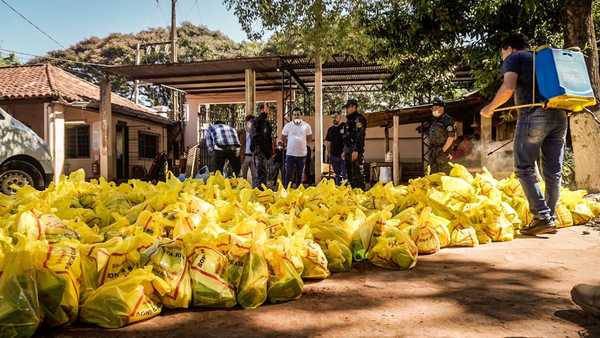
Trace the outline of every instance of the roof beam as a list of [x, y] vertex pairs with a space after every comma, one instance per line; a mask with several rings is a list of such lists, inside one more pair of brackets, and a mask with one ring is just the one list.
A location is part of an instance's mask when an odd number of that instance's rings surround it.
[[303, 80], [299, 77], [293, 69], [289, 68], [290, 69], [286, 69], [286, 70], [302, 89], [307, 93], [309, 92], [309, 91]]

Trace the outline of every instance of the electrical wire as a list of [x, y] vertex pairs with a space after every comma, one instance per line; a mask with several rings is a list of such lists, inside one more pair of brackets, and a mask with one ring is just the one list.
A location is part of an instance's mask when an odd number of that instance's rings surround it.
[[0, 52], [3, 52], [9, 54], [15, 54], [20, 55], [40, 58], [58, 61], [87, 65], [92, 66], [107, 67], [111, 67], [115, 65], [94, 63], [90, 62], [78, 61], [67, 59], [48, 56], [42, 56], [29, 53], [12, 50], [1, 48], [0, 47]]
[[47, 33], [21, 13], [13, 7], [6, 1], [4, 0], [0, 0], [3, 3], [10, 9], [30, 24], [40, 32], [58, 45], [62, 48], [66, 48], [64, 45], [59, 42], [49, 34]]

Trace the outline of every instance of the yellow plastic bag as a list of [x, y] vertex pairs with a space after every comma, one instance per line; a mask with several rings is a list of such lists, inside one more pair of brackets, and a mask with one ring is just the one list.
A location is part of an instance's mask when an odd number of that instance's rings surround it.
[[82, 322], [91, 323], [106, 328], [117, 328], [153, 317], [159, 314], [162, 309], [159, 296], [170, 292], [168, 284], [160, 278], [151, 272], [151, 266], [144, 269], [136, 269], [126, 276], [112, 280], [101, 286], [91, 294], [81, 305], [79, 318]]
[[378, 237], [375, 244], [370, 250], [368, 256], [370, 262], [375, 265], [383, 268], [394, 269], [400, 269], [404, 270], [413, 268], [417, 264], [418, 251], [418, 247], [406, 232], [393, 228], [387, 228], [382, 235], [383, 236]]
[[324, 252], [326, 256], [328, 263], [328, 267], [329, 271], [334, 272], [339, 272], [350, 271], [352, 265], [352, 261], [353, 257], [352, 252], [348, 246], [339, 241], [335, 240], [324, 240], [326, 241], [319, 243]]
[[479, 242], [476, 231], [474, 228], [469, 227], [455, 226], [451, 233], [451, 246], [456, 247], [474, 247], [479, 245]]
[[226, 275], [229, 263], [227, 256], [218, 249], [219, 238], [209, 233], [192, 232], [183, 237], [186, 255], [188, 256], [189, 265], [192, 289], [192, 306], [213, 307], [218, 307], [227, 308], [235, 306], [236, 302], [235, 287], [227, 280]]
[[68, 228], [59, 218], [52, 214], [48, 213], [42, 213], [34, 209], [22, 213], [17, 224], [16, 231], [27, 236], [30, 240], [39, 240], [44, 239], [55, 240], [63, 238], [79, 239], [78, 233]]
[[106, 282], [126, 276], [134, 269], [142, 267], [140, 262], [141, 256], [141, 252], [154, 244], [156, 240], [148, 234], [138, 231], [135, 235], [124, 239], [117, 237], [103, 243], [91, 245], [85, 245], [81, 247], [81, 252], [82, 270], [83, 276], [81, 289], [82, 293], [82, 298], [86, 298], [87, 294], [91, 291], [97, 288]]
[[443, 191], [450, 193], [456, 193], [462, 196], [462, 197], [469, 198], [473, 197], [475, 192], [472, 186], [466, 181], [460, 178], [447, 176], [443, 176], [441, 179]]
[[182, 240], [163, 240], [142, 251], [141, 266], [150, 265], [153, 267], [152, 271], [169, 285], [171, 291], [161, 296], [160, 299], [163, 305], [168, 308], [188, 308], [192, 298], [191, 281], [188, 266], [188, 261], [184, 251]]
[[459, 164], [453, 163], [449, 163], [452, 168], [449, 174], [450, 176], [460, 178], [470, 184], [472, 183], [474, 178], [473, 177], [471, 173], [463, 166]]
[[425, 225], [421, 225], [410, 228], [410, 233], [411, 237], [417, 246], [419, 254], [433, 254], [437, 253], [440, 249], [440, 243], [439, 239], [435, 230], [429, 226]]
[[576, 205], [572, 211], [573, 220], [574, 224], [579, 225], [584, 224], [588, 222], [595, 217], [592, 211], [589, 207], [585, 202], [581, 202]]
[[17, 243], [13, 249], [6, 254], [4, 270], [0, 278], [0, 337], [32, 337], [43, 319], [43, 312], [38, 300], [38, 290], [35, 278], [36, 272], [36, 267], [43, 258], [39, 256], [44, 250], [34, 249], [41, 244], [37, 241], [32, 241], [19, 234]]
[[557, 228], [561, 228], [568, 227], [574, 225], [573, 217], [571, 213], [568, 209], [563, 203], [559, 202], [556, 207]]
[[52, 244], [45, 244], [39, 247], [45, 255], [45, 259], [41, 263], [36, 274], [36, 280], [38, 287], [38, 294], [40, 303], [44, 312], [45, 318], [44, 322], [52, 327], [68, 324], [74, 322], [78, 317], [80, 287], [79, 282], [81, 275], [80, 255], [76, 243], [71, 243], [65, 241]]
[[264, 251], [266, 260], [269, 268], [268, 295], [269, 302], [274, 303], [282, 302], [297, 299], [301, 297], [304, 284], [301, 278], [301, 273], [295, 265], [290, 255], [293, 254], [292, 248], [287, 247], [285, 239], [280, 237], [280, 240], [271, 240], [267, 241]]
[[237, 302], [244, 308], [255, 308], [263, 304], [267, 298], [267, 287], [269, 276], [269, 272], [268, 265], [261, 248], [255, 243], [245, 257], [237, 294]]
[[300, 254], [302, 258], [303, 265], [303, 269], [301, 277], [305, 279], [326, 279], [330, 274], [327, 258], [320, 246], [314, 241], [310, 239], [305, 239]]

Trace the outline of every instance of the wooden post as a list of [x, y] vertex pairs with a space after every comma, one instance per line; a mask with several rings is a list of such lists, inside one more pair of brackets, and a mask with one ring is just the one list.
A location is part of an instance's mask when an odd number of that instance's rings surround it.
[[314, 87], [315, 93], [315, 130], [313, 134], [315, 139], [315, 157], [314, 161], [315, 169], [315, 183], [317, 184], [321, 181], [322, 169], [322, 160], [323, 138], [323, 134], [322, 127], [323, 123], [322, 106], [322, 64], [320, 56], [315, 56], [315, 83]]
[[399, 149], [399, 143], [398, 145], [399, 137], [399, 116], [395, 115], [393, 117], [393, 143], [392, 147], [393, 157], [393, 169], [392, 167], [393, 175], [393, 179], [394, 185], [398, 185], [400, 181], [400, 172]]
[[[137, 104], [139, 104], [139, 80], [135, 80], [134, 91], [134, 102]], [[138, 65], [140, 65], [141, 61], [141, 54], [140, 43], [137, 43], [136, 48], [136, 60], [135, 64]]]
[[101, 139], [100, 162], [100, 175], [109, 180], [113, 179], [113, 175], [112, 171], [115, 166], [113, 162], [114, 158], [113, 137], [112, 132], [113, 128], [112, 121], [111, 92], [111, 82], [107, 75], [101, 79], [100, 86], [100, 108], [99, 106], [101, 121]]
[[255, 113], [256, 99], [256, 82], [255, 77], [256, 77], [254, 69], [246, 69], [245, 72], [245, 112], [246, 116], [250, 115]]
[[480, 155], [481, 159], [481, 166], [485, 168], [487, 161], [487, 154], [489, 150], [489, 144], [491, 143], [492, 127], [492, 119], [481, 116], [481, 121], [481, 151]]
[[283, 129], [283, 123], [284, 115], [283, 117], [284, 111], [284, 103], [283, 98], [279, 97], [276, 102], [276, 113], [277, 135], [280, 136]]
[[389, 151], [389, 125], [386, 125], [384, 128], [384, 132], [385, 138], [384, 143], [384, 159], [385, 157], [385, 153], [386, 155]]

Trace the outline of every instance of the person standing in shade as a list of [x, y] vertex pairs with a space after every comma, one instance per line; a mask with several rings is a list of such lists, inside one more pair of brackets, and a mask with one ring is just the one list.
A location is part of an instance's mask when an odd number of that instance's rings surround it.
[[272, 155], [273, 149], [272, 133], [273, 131], [269, 118], [269, 111], [266, 104], [260, 104], [260, 112], [252, 124], [252, 141], [251, 148], [253, 156], [253, 163], [256, 175], [253, 178], [253, 187], [262, 189], [262, 185], [268, 186], [268, 175], [269, 161]]
[[356, 188], [365, 189], [364, 164], [364, 151], [367, 122], [365, 116], [357, 111], [358, 103], [356, 99], [349, 99], [345, 106], [347, 113], [346, 120], [346, 129], [347, 135], [344, 144], [344, 159], [346, 164], [347, 176], [351, 187]]
[[241, 168], [239, 176], [247, 180], [248, 171], [250, 171], [253, 180], [256, 175], [255, 170], [253, 164], [253, 156], [251, 147], [252, 139], [252, 126], [254, 119], [254, 115], [248, 115], [245, 119], [245, 135], [244, 139], [245, 141], [243, 146], [244, 150], [242, 163], [241, 164]]
[[307, 150], [307, 145], [312, 132], [310, 125], [301, 119], [301, 110], [298, 108], [294, 108], [292, 112], [292, 121], [287, 123], [284, 127], [282, 132], [284, 143], [286, 144], [285, 173], [284, 185], [287, 187], [291, 181], [293, 187], [298, 187], [301, 182], [306, 156], [308, 155]]
[[[563, 161], [568, 124], [567, 112], [563, 110], [538, 107], [519, 108], [514, 141], [514, 156], [515, 170], [528, 201], [529, 207], [534, 217], [530, 225], [520, 232], [529, 235], [556, 233], [555, 212], [560, 193]], [[503, 82], [493, 100], [480, 111], [481, 116], [485, 118], [493, 118], [494, 110], [514, 96], [515, 105], [523, 105], [542, 102], [543, 99], [534, 84], [533, 73], [534, 69], [533, 54], [528, 49], [528, 40], [523, 34], [512, 34], [502, 41], [500, 52], [502, 60]], [[536, 162], [542, 152], [541, 164], [545, 186], [544, 193], [536, 175]]]
[[332, 119], [333, 125], [328, 129], [325, 140], [327, 143], [327, 148], [329, 155], [329, 162], [333, 168], [335, 175], [335, 179], [336, 185], [340, 185], [342, 181], [347, 179], [346, 172], [346, 165], [343, 156], [343, 151], [346, 133], [346, 123], [341, 122], [341, 114], [335, 111], [332, 115]]
[[206, 139], [206, 143], [210, 156], [210, 161], [209, 170], [213, 173], [217, 171], [223, 172], [223, 168], [227, 160], [235, 173], [239, 172], [240, 166], [239, 152], [240, 148], [240, 144], [236, 130], [230, 126], [220, 121], [216, 121], [208, 127], [208, 135]]
[[450, 170], [449, 160], [451, 159], [450, 152], [452, 146], [456, 138], [454, 119], [445, 112], [445, 101], [440, 97], [435, 97], [432, 104], [432, 112], [433, 118], [425, 123], [423, 127], [416, 128], [420, 133], [427, 132], [430, 146], [428, 156], [428, 160], [430, 167], [432, 173], [442, 172], [448, 174]]
[[274, 152], [271, 162], [270, 169], [270, 180], [272, 183], [272, 187], [276, 190], [279, 176], [281, 173], [282, 181], [284, 178], [283, 167], [284, 163], [285, 151], [282, 141], [277, 141], [277, 145]]

